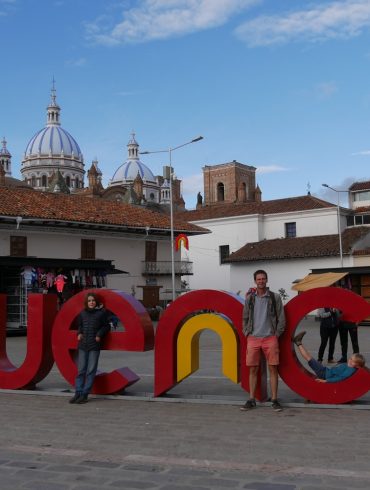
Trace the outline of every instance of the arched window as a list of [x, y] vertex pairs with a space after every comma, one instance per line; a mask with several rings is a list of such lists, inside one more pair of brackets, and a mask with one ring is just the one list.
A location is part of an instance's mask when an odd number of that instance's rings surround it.
[[42, 187], [47, 187], [47, 176], [45, 175], [43, 175], [41, 181], [42, 179]]
[[224, 201], [224, 184], [220, 182], [220, 183], [217, 184], [217, 201]]
[[78, 189], [79, 187], [79, 181], [78, 177], [75, 177], [75, 188]]
[[37, 177], [33, 176], [31, 178], [31, 185], [32, 187], [36, 187], [36, 178]]
[[66, 179], [65, 180], [68, 187], [72, 186], [71, 185], [71, 181], [70, 176], [66, 176]]

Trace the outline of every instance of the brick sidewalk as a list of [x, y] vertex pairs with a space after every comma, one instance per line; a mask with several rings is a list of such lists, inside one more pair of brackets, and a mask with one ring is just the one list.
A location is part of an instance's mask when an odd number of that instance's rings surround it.
[[[369, 393], [354, 405], [341, 406], [341, 411], [332, 406], [307, 405], [281, 382], [280, 398], [286, 409], [276, 414], [268, 404], [258, 406], [256, 410], [247, 413], [238, 411], [247, 396], [243, 389], [222, 377], [220, 343], [215, 335], [206, 333], [202, 335], [200, 370], [173, 389], [166, 400], [150, 401], [153, 390], [153, 353], [105, 352], [102, 357], [102, 368], [109, 370], [125, 364], [143, 377], [139, 382], [128, 389], [126, 397], [92, 397], [87, 405], [76, 406], [68, 404], [71, 388], [55, 368], [34, 392], [0, 391], [0, 415], [3, 421], [0, 437], [0, 490], [36, 489], [41, 490], [135, 489], [182, 490], [238, 489], [265, 490], [322, 490], [370, 487], [368, 460], [370, 445], [370, 427], [368, 421]], [[10, 357], [15, 364], [21, 362], [25, 352], [25, 338], [9, 338], [7, 344]], [[307, 320], [303, 326], [308, 329], [307, 346], [314, 351], [318, 345], [318, 324]], [[369, 360], [370, 329], [364, 326], [360, 331], [360, 346]]]
[[138, 489], [178, 490], [243, 489], [268, 490], [308, 490], [370, 488], [370, 473], [368, 463], [370, 432], [367, 411], [290, 408], [277, 414], [269, 406], [246, 413], [231, 405], [215, 405], [130, 402], [94, 397], [86, 406], [69, 405], [65, 396], [27, 396], [14, 392], [10, 394], [0, 393], [0, 415], [3, 421], [0, 437], [0, 490], [35, 489], [39, 490]]

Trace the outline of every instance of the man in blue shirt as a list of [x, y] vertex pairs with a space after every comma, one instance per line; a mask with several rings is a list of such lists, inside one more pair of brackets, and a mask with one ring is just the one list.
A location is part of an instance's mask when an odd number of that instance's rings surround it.
[[311, 355], [302, 344], [302, 339], [306, 333], [306, 330], [294, 336], [293, 341], [298, 347], [299, 351], [304, 359], [308, 362], [308, 364], [317, 376], [316, 381], [323, 383], [333, 383], [341, 381], [349, 377], [355, 373], [357, 369], [365, 366], [365, 358], [360, 353], [356, 353], [351, 356], [347, 363], [340, 364], [332, 368], [327, 368], [317, 361]]

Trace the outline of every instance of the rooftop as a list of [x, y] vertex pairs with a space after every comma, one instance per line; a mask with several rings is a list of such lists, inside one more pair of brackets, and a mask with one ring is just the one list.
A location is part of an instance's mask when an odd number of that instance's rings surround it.
[[[326, 235], [265, 240], [257, 242], [248, 243], [238, 250], [230, 255], [228, 262], [245, 262], [263, 260], [275, 260], [299, 258], [339, 256], [339, 245], [338, 234]], [[356, 242], [370, 233], [370, 227], [363, 226], [346, 229], [342, 235], [342, 244], [343, 254], [349, 254]]]
[[259, 214], [274, 214], [310, 210], [326, 208], [332, 208], [336, 205], [310, 195], [296, 197], [257, 202], [235, 203], [223, 203], [205, 206], [200, 209], [190, 211], [186, 211], [177, 215], [189, 221], [193, 221], [222, 218], [226, 217]]
[[362, 182], [355, 182], [349, 187], [349, 191], [369, 190], [370, 190], [370, 181], [364, 181]]
[[[0, 187], [0, 220], [19, 216], [28, 221], [36, 220], [51, 223], [77, 223], [95, 225], [104, 225], [129, 228], [150, 228], [151, 230], [170, 231], [170, 220], [168, 216], [140, 207], [118, 202], [99, 199], [90, 199], [82, 196], [74, 195], [56, 194], [28, 189]], [[178, 218], [174, 219], [174, 228], [176, 232], [184, 232], [188, 234], [194, 234], [207, 233], [206, 229], [186, 222], [185, 219]]]

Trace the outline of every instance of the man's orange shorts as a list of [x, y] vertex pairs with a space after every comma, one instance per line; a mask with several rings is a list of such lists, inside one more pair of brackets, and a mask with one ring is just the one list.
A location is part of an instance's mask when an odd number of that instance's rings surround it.
[[279, 365], [279, 345], [277, 336], [262, 337], [264, 338], [259, 337], [247, 336], [247, 343], [246, 366], [257, 366], [260, 364], [261, 354], [262, 350], [269, 365]]

